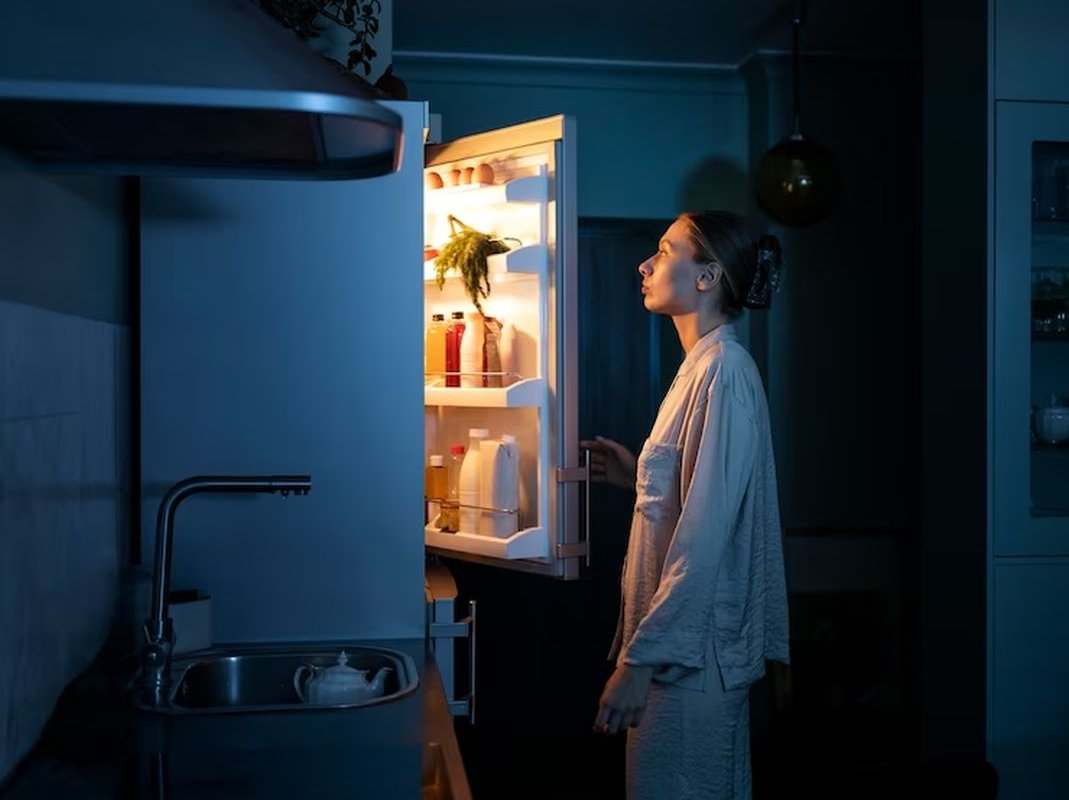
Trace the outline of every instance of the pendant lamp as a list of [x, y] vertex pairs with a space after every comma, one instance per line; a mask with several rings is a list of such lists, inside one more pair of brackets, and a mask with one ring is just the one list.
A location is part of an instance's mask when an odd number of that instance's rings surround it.
[[838, 192], [836, 172], [832, 156], [826, 149], [801, 133], [800, 119], [799, 50], [800, 30], [804, 20], [804, 4], [798, 1], [793, 19], [792, 77], [793, 81], [793, 132], [765, 153], [758, 165], [756, 195], [759, 206], [771, 219], [786, 226], [801, 227], [812, 225], [826, 218], [834, 210]]

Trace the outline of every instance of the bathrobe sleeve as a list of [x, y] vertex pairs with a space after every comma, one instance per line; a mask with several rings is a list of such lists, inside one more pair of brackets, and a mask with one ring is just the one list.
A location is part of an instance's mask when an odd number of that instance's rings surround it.
[[[685, 462], [682, 471], [682, 508], [667, 550], [657, 589], [648, 610], [616, 663], [644, 666], [676, 665], [698, 669], [705, 667], [718, 574], [725, 548], [736, 530], [745, 494], [754, 470], [757, 445], [757, 425], [752, 411], [719, 369], [710, 383], [705, 399], [694, 411], [694, 416], [704, 413], [704, 420], [692, 419], [688, 436], [700, 435], [689, 483]], [[684, 441], [682, 451], [685, 460], [690, 449]]]

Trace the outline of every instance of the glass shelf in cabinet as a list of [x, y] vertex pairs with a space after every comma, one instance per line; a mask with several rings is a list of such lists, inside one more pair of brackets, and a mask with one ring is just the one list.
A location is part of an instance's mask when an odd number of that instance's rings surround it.
[[1054, 443], [1034, 441], [1031, 444], [1031, 448], [1034, 454], [1039, 455], [1044, 455], [1048, 454], [1056, 456], [1059, 455], [1069, 457], [1069, 441]]
[[1039, 331], [1033, 331], [1031, 335], [1032, 340], [1037, 341], [1065, 342], [1069, 342], [1069, 332]]

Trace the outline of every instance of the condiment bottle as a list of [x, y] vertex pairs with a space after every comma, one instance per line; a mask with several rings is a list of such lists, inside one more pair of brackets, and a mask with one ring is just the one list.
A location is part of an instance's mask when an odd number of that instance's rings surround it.
[[441, 510], [438, 527], [444, 532], [457, 532], [459, 528], [459, 477], [465, 452], [465, 445], [453, 445], [450, 449], [450, 460], [447, 468], [448, 474], [448, 481], [447, 499], [441, 503]]
[[429, 458], [429, 463], [425, 470], [426, 522], [436, 524], [441, 512], [441, 501], [445, 500], [448, 492], [448, 471], [444, 465], [444, 457], [439, 454], [432, 454]]
[[464, 312], [456, 311], [451, 314], [451, 320], [446, 332], [446, 349], [445, 353], [446, 387], [460, 387], [461, 355], [462, 340], [465, 333]]
[[442, 385], [446, 370], [446, 335], [448, 327], [445, 322], [444, 314], [433, 314], [431, 323], [427, 329], [425, 345], [425, 384], [435, 383]]

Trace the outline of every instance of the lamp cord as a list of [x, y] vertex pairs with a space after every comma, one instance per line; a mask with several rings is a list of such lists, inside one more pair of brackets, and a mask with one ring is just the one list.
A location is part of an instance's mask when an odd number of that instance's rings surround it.
[[792, 69], [793, 79], [793, 103], [794, 137], [801, 137], [800, 122], [800, 82], [799, 78], [800, 68], [800, 33], [804, 20], [804, 0], [797, 0], [795, 8], [795, 13], [792, 21], [793, 25]]

